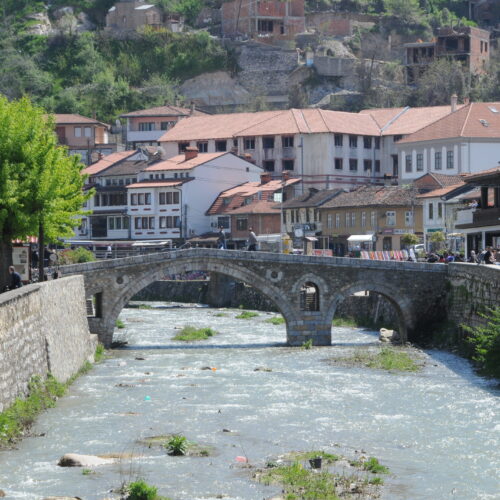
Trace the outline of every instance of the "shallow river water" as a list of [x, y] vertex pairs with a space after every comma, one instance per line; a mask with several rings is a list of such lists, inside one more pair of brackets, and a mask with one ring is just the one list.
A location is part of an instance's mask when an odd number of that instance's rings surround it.
[[[34, 431], [42, 436], [24, 439], [14, 451], [0, 452], [0, 486], [10, 498], [39, 499], [49, 495], [76, 496], [86, 500], [108, 498], [112, 489], [140, 477], [159, 488], [159, 493], [175, 500], [215, 499], [258, 500], [278, 494], [279, 488], [253, 482], [250, 471], [235, 460], [237, 456], [247, 457], [250, 464], [261, 465], [283, 453], [321, 449], [355, 458], [360, 449], [391, 469], [381, 493], [385, 500], [500, 499], [500, 392], [493, 383], [475, 376], [468, 362], [447, 352], [427, 351], [419, 354], [424, 367], [419, 373], [398, 374], [328, 363], [325, 359], [348, 354], [354, 347], [365, 344], [367, 349], [378, 343], [376, 333], [356, 328], [332, 328], [333, 346], [307, 350], [285, 347], [285, 327], [264, 322], [274, 314], [262, 313], [250, 320], [234, 319], [240, 311], [190, 307], [162, 309], [125, 309], [120, 317], [127, 327], [116, 332], [115, 338], [129, 341], [127, 348], [113, 351], [110, 358], [76, 381], [65, 398], [39, 418]], [[179, 433], [191, 440], [214, 448], [214, 455], [207, 457], [172, 457], [157, 448], [149, 448], [137, 442], [143, 437]], [[97, 454], [134, 452], [142, 457], [96, 468], [94, 474], [84, 475], [81, 468], [58, 468], [57, 461], [65, 453]], [[188, 324], [216, 329], [219, 334], [205, 341], [187, 344], [172, 340], [178, 329]], [[273, 371], [254, 371], [260, 366]]]

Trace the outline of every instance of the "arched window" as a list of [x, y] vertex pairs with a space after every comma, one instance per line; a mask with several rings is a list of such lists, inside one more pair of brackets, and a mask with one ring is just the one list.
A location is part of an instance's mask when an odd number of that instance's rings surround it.
[[300, 306], [301, 310], [306, 311], [320, 311], [320, 305], [319, 290], [316, 284], [312, 282], [307, 282], [301, 287], [300, 294]]

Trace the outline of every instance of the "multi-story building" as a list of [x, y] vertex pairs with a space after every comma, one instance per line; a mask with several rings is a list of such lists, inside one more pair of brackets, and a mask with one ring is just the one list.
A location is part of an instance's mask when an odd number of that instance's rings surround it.
[[204, 152], [215, 152], [232, 151], [250, 156], [251, 160], [275, 177], [286, 171], [291, 175], [302, 179], [304, 188], [313, 187], [317, 189], [349, 188], [368, 183], [382, 183], [387, 176], [397, 177], [399, 171], [396, 141], [449, 114], [452, 110], [448, 105], [429, 108], [406, 108], [367, 110], [360, 113], [352, 113], [314, 109], [292, 109], [288, 110], [196, 116], [183, 119], [161, 137], [159, 141], [167, 157], [177, 155], [188, 146], [193, 146]]
[[206, 153], [198, 154], [197, 148], [187, 148], [183, 153], [172, 158], [154, 163], [138, 174], [137, 182], [126, 186], [128, 193], [128, 204], [127, 213], [131, 219], [130, 223], [132, 239], [166, 239], [183, 240], [211, 231], [210, 217], [205, 214], [223, 188], [232, 187], [249, 181], [257, 182], [262, 172], [261, 168], [228, 152]]
[[417, 190], [411, 187], [389, 186], [362, 186], [353, 191], [341, 193], [322, 205], [319, 209], [322, 226], [322, 236], [329, 238], [331, 248], [335, 249], [337, 255], [342, 255], [349, 247], [349, 242], [355, 242], [358, 247], [380, 251], [402, 250], [401, 235], [411, 233], [421, 236], [423, 232], [422, 213], [422, 202], [417, 196]]
[[180, 120], [190, 116], [201, 116], [206, 114], [195, 109], [194, 106], [187, 108], [176, 106], [165, 105], [163, 106], [130, 112], [119, 116], [126, 120], [125, 135], [125, 141], [129, 149], [133, 149], [146, 146], [159, 146], [158, 140]]
[[465, 69], [474, 74], [484, 73], [490, 57], [490, 36], [488, 31], [474, 27], [464, 26], [457, 27], [443, 27], [438, 29], [436, 41], [409, 43], [405, 44], [405, 63], [407, 83], [411, 83], [418, 79], [425, 71], [428, 65], [439, 58], [448, 58], [461, 62]]
[[88, 165], [97, 159], [99, 155], [108, 155], [115, 151], [118, 145], [109, 143], [109, 132], [110, 126], [95, 119], [88, 118], [77, 114], [54, 114], [55, 118], [56, 132], [59, 144], [67, 146], [70, 154], [79, 154], [82, 158], [82, 162]]
[[475, 173], [481, 171], [484, 165], [497, 163], [500, 157], [500, 102], [491, 103], [471, 103], [460, 108], [414, 133], [407, 136], [396, 142], [401, 166], [400, 177], [401, 182], [407, 182], [417, 178], [426, 173], [444, 173], [448, 175], [455, 175]]
[[262, 1], [258, 0], [234, 0], [222, 3], [221, 10], [222, 33], [224, 37], [239, 37], [244, 36], [258, 39], [262, 41], [293, 40], [294, 36], [305, 31], [304, 0], [292, 0], [284, 2], [277, 0]]
[[147, 3], [143, 0], [123, 0], [118, 2], [108, 10], [106, 17], [106, 30], [112, 32], [120, 34], [135, 31], [140, 28], [149, 27], [157, 30], [163, 28], [167, 28], [175, 32], [182, 31], [183, 23], [183, 19], [179, 14], [173, 13], [166, 13], [159, 7], [151, 3]]

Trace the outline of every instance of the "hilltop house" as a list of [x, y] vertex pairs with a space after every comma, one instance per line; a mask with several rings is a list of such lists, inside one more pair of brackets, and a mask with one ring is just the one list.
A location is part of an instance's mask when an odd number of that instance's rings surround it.
[[56, 132], [59, 144], [67, 146], [70, 154], [81, 154], [82, 162], [88, 165], [97, 159], [98, 155], [106, 155], [110, 154], [116, 150], [117, 145], [109, 143], [109, 132], [110, 126], [95, 119], [88, 118], [77, 114], [55, 114], [55, 120]]

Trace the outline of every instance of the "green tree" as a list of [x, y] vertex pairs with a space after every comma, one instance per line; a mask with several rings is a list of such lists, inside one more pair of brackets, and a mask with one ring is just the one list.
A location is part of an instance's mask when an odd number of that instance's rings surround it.
[[38, 234], [42, 258], [44, 240], [54, 241], [58, 237], [72, 234], [72, 228], [78, 224], [78, 215], [82, 214], [83, 203], [92, 193], [83, 193], [84, 177], [81, 173], [83, 166], [77, 156], [68, 156], [66, 149], [57, 145], [53, 119], [45, 115], [44, 110], [35, 106], [26, 98], [9, 103], [5, 97], [0, 97], [0, 286], [2, 290], [8, 282], [8, 267], [11, 263], [11, 243], [13, 239]]

